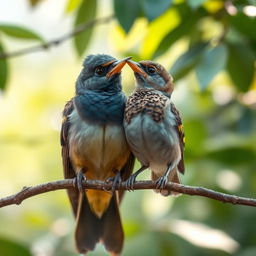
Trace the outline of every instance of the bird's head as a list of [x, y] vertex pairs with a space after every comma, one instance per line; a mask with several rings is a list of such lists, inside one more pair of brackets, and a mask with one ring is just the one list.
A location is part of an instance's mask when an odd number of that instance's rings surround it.
[[110, 90], [121, 90], [121, 71], [125, 64], [128, 58], [118, 61], [111, 56], [103, 54], [99, 54], [97, 55], [90, 55], [86, 57], [83, 64], [83, 68], [77, 80], [76, 85], [76, 90], [77, 94], [83, 93], [86, 90], [103, 90], [101, 91]]
[[169, 94], [170, 96], [173, 90], [173, 79], [172, 77], [163, 66], [158, 63], [151, 61], [147, 60], [139, 61], [141, 62], [136, 62], [129, 60], [127, 60], [128, 65], [133, 69], [137, 83], [137, 87], [140, 88], [154, 89]]

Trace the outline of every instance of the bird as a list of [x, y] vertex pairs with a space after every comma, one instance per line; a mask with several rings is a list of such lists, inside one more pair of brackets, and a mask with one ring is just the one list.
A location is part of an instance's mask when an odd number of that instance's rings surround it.
[[[63, 164], [64, 176], [66, 179], [75, 178], [76, 182], [76, 187], [68, 189], [68, 194], [76, 221], [75, 238], [76, 246], [79, 253], [85, 254], [89, 251], [93, 250], [98, 242], [102, 242], [110, 255], [120, 255], [123, 245], [124, 235], [119, 210], [119, 204], [123, 196], [123, 192], [114, 191], [122, 180], [126, 180], [132, 172], [134, 161], [134, 157], [129, 148], [126, 140], [123, 125], [123, 119], [126, 97], [122, 91], [121, 78], [121, 71], [128, 58], [118, 61], [114, 57], [104, 54], [88, 55], [84, 60], [82, 70], [77, 79], [75, 89], [75, 96], [70, 100], [66, 104], [63, 111], [63, 118], [61, 132], [62, 160]], [[90, 180], [113, 181], [112, 194], [110, 191], [88, 190], [83, 189], [82, 181], [87, 179]]]
[[156, 185], [156, 192], [160, 192], [163, 196], [174, 195], [179, 195], [164, 188], [169, 181], [180, 183], [178, 171], [183, 174], [185, 170], [184, 161], [184, 154], [185, 138], [183, 124], [179, 112], [171, 100], [171, 96], [174, 88], [173, 79], [166, 69], [161, 64], [148, 60], [144, 60], [139, 62], [135, 62], [131, 60], [127, 60], [127, 64], [131, 67], [134, 72], [136, 83], [136, 88], [134, 93], [128, 98], [125, 109], [124, 120], [124, 126], [127, 140], [131, 150], [135, 156], [141, 163], [141, 168], [126, 180], [126, 189], [133, 190], [136, 178], [141, 172], [147, 169], [151, 169], [151, 176]]

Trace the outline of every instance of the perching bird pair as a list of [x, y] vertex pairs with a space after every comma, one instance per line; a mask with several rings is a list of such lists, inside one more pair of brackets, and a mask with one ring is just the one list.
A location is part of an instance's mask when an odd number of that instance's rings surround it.
[[[119, 205], [124, 192], [115, 190], [122, 181], [126, 182], [127, 189], [132, 189], [138, 174], [148, 168], [152, 170], [152, 179], [156, 181], [156, 187], [163, 195], [167, 195], [171, 192], [163, 189], [168, 181], [179, 182], [177, 171], [184, 173], [183, 153], [184, 141], [184, 135], [180, 116], [170, 99], [173, 89], [172, 77], [160, 64], [150, 61], [133, 62], [129, 58], [119, 61], [108, 55], [90, 55], [85, 59], [83, 68], [76, 82], [76, 95], [67, 103], [63, 112], [63, 119], [61, 135], [62, 154], [65, 178], [77, 178], [77, 188], [68, 189], [68, 194], [76, 220], [75, 241], [79, 253], [85, 253], [94, 249], [96, 245], [100, 240], [111, 255], [120, 255], [123, 245], [124, 235], [119, 210]], [[137, 84], [135, 92], [129, 97], [127, 102], [121, 86], [121, 71], [126, 63], [133, 69]], [[82, 179], [108, 181], [113, 181], [112, 193], [107, 191], [89, 190], [85, 191], [82, 187]], [[141, 162], [142, 166], [138, 171], [132, 174], [134, 163], [134, 156]]]

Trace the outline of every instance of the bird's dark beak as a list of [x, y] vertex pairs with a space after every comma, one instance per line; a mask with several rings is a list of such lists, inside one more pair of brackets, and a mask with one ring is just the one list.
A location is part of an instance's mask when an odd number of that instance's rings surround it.
[[125, 65], [127, 61], [128, 60], [132, 58], [130, 57], [129, 57], [122, 59], [122, 60], [111, 63], [109, 64], [114, 64], [114, 66], [106, 75], [107, 78], [109, 78], [116, 74], [121, 72], [122, 69]]
[[146, 78], [148, 76], [146, 72], [141, 68], [139, 66], [140, 64], [136, 62], [129, 60], [127, 60], [127, 64], [131, 67], [134, 72], [139, 74]]

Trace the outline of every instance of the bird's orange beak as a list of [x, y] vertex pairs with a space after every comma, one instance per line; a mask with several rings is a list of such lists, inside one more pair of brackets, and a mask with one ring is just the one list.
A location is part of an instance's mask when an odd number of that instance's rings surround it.
[[128, 58], [125, 58], [119, 61], [116, 62], [107, 63], [103, 65], [106, 66], [110, 64], [113, 64], [114, 63], [115, 65], [106, 75], [107, 78], [109, 78], [116, 74], [121, 72], [122, 69], [125, 65], [127, 61], [128, 60], [132, 58], [130, 57], [126, 57]]
[[129, 60], [126, 61], [129, 66], [131, 67], [134, 72], [139, 74], [146, 78], [148, 76], [146, 72], [142, 69], [139, 67], [139, 63]]

